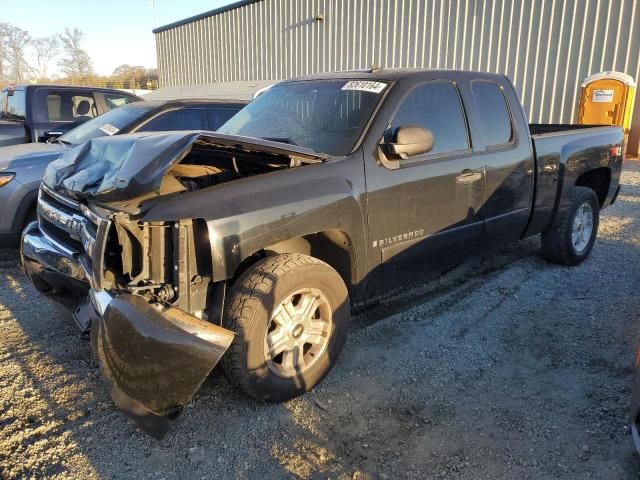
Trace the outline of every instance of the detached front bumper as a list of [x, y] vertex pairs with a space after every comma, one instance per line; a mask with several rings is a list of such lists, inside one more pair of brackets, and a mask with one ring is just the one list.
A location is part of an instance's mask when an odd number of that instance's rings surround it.
[[234, 335], [231, 331], [192, 316], [174, 308], [160, 310], [149, 304], [143, 297], [128, 294], [112, 297], [104, 292], [95, 292], [90, 292], [92, 316], [91, 340], [92, 350], [98, 359], [102, 375], [117, 406], [144, 431], [157, 438], [162, 438], [167, 432], [171, 423], [181, 412], [222, 357], [232, 342]]
[[35, 221], [23, 232], [21, 254], [25, 272], [36, 288], [45, 293], [54, 291], [58, 300], [64, 297], [63, 292], [71, 293], [77, 307], [79, 298], [89, 299], [74, 310], [74, 316], [81, 328], [91, 326], [91, 346], [100, 366], [101, 373], [114, 402], [139, 428], [157, 438], [163, 438], [171, 424], [190, 400], [230, 346], [234, 336], [231, 331], [187, 314], [181, 310], [150, 305], [144, 297], [128, 294], [114, 295], [108, 292], [91, 289], [86, 278], [86, 270], [77, 259], [77, 255], [42, 232]]

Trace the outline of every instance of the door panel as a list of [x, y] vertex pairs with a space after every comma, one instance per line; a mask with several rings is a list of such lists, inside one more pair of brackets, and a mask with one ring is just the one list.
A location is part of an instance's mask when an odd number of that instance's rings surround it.
[[[484, 168], [482, 155], [470, 153], [454, 159], [443, 159], [396, 170], [390, 170], [377, 165], [367, 169], [368, 207], [369, 212], [386, 212], [385, 215], [370, 215], [369, 222], [370, 245], [377, 261], [376, 275], [372, 277], [372, 286], [382, 288], [393, 286], [423, 273], [425, 269], [437, 270], [457, 261], [460, 248], [469, 249], [476, 245], [482, 233], [482, 223], [477, 214], [484, 201], [485, 195]], [[459, 182], [459, 177], [470, 173], [476, 177], [474, 181]]]
[[477, 245], [482, 237], [483, 223], [479, 213], [485, 199], [485, 185], [484, 162], [482, 155], [471, 150], [464, 112], [457, 88], [453, 82], [433, 81], [419, 85], [407, 95], [389, 125], [378, 154], [385, 155], [384, 144], [393, 142], [393, 135], [399, 126], [416, 125], [431, 130], [434, 137], [434, 152], [399, 162], [399, 168], [394, 170], [384, 166], [384, 162], [366, 158], [365, 163], [369, 232], [372, 268], [369, 285], [373, 291], [380, 291], [406, 281], [418, 275], [423, 276], [427, 271], [438, 272], [442, 268], [458, 261], [463, 256], [462, 251]]
[[520, 239], [526, 228], [529, 218], [533, 192], [533, 170], [532, 159], [526, 155], [524, 157], [518, 154], [518, 149], [501, 152], [489, 153], [484, 155], [486, 167], [487, 201], [481, 213], [486, 222], [485, 232], [486, 242], [496, 246]]
[[[524, 121], [524, 116], [509, 105], [519, 105], [518, 100], [510, 89], [505, 89], [496, 82], [485, 80], [474, 80], [469, 83], [479, 124], [477, 128], [481, 132], [484, 149], [483, 157], [486, 170], [486, 201], [479, 213], [485, 221], [484, 243], [492, 246], [504, 244], [521, 238], [528, 222], [533, 195], [534, 181], [534, 160], [528, 134], [528, 126]], [[520, 131], [527, 134], [519, 135]]]
[[19, 144], [25, 143], [26, 139], [24, 124], [22, 122], [6, 121], [0, 120], [0, 147]]

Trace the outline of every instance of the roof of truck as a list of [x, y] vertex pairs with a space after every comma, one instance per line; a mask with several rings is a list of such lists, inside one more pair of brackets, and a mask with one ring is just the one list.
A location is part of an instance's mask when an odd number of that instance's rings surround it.
[[492, 76], [497, 77], [502, 77], [502, 75], [482, 72], [455, 70], [412, 68], [373, 68], [369, 69], [350, 70], [324, 73], [315, 74], [294, 78], [293, 81], [304, 80], [348, 79], [364, 79], [393, 81], [413, 76], [418, 77], [422, 76], [428, 73], [431, 74], [435, 73], [450, 74], [454, 73], [463, 74], [469, 74], [486, 77]]

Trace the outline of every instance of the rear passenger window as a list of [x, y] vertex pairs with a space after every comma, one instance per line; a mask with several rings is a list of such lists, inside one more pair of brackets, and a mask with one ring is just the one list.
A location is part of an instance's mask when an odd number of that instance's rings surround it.
[[104, 96], [105, 103], [108, 110], [132, 103], [138, 101], [136, 98], [125, 94], [105, 93]]
[[189, 130], [204, 130], [203, 117], [203, 111], [200, 109], [180, 109], [166, 112], [150, 120], [149, 122], [139, 129], [139, 131], [166, 131]]
[[208, 119], [208, 126], [209, 130], [216, 130], [220, 127], [225, 123], [239, 111], [237, 109], [223, 108], [206, 108], [206, 111]]
[[512, 126], [511, 119], [505, 97], [501, 88], [496, 83], [484, 81], [473, 81], [471, 85], [474, 98], [478, 108], [478, 113], [483, 130], [485, 142], [487, 147], [507, 144], [512, 140]]
[[392, 142], [394, 133], [398, 127], [415, 125], [430, 129], [434, 138], [434, 146], [429, 154], [439, 154], [469, 149], [469, 142], [465, 117], [457, 87], [453, 83], [446, 81], [434, 81], [416, 87], [405, 99], [396, 114], [385, 136], [385, 142]]
[[47, 106], [47, 120], [51, 122], [65, 121], [66, 122], [83, 121], [94, 117], [98, 114], [96, 105], [92, 94], [88, 92], [75, 92], [71, 90], [64, 90], [62, 91], [52, 91], [48, 93], [46, 98]]

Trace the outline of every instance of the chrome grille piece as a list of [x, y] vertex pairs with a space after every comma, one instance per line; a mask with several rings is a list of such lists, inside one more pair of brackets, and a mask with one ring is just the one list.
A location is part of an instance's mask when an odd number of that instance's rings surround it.
[[102, 271], [104, 250], [110, 221], [99, 216], [86, 206], [57, 194], [43, 185], [39, 191], [38, 210], [39, 225], [42, 232], [74, 255], [81, 266], [90, 285], [96, 290], [100, 290], [102, 285]]

